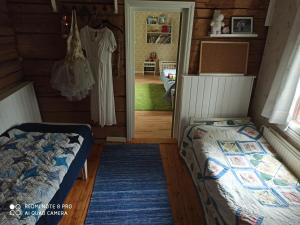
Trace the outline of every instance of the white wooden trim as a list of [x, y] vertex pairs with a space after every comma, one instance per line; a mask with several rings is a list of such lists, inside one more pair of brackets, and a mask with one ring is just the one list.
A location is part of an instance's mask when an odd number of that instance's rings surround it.
[[173, 134], [175, 138], [177, 137], [179, 125], [179, 118], [180, 112], [176, 109], [180, 109], [176, 104], [180, 104], [181, 82], [181, 74], [188, 73], [190, 50], [193, 26], [194, 12], [195, 2], [175, 1], [152, 1], [130, 0], [125, 0], [125, 33], [126, 55], [126, 93], [127, 115], [127, 140], [133, 139], [135, 125], [134, 116], [134, 98], [135, 94], [134, 85], [135, 66], [134, 57], [134, 21], [134, 15], [135, 11], [167, 11], [182, 12], [182, 27], [180, 35], [180, 42], [177, 71], [177, 80], [176, 89], [177, 87], [176, 96], [176, 101], [173, 120], [174, 118]]
[[217, 121], [232, 120], [246, 120], [250, 121], [250, 117], [236, 117], [220, 118], [203, 118], [191, 117], [190, 119], [190, 123], [188, 124], [192, 124], [196, 122], [203, 121]]
[[2, 133], [11, 127], [22, 123], [31, 122], [41, 122], [41, 117], [39, 109], [38, 104], [32, 82], [25, 82], [3, 93], [0, 93], [0, 134]]
[[86, 159], [83, 167], [81, 171], [82, 171], [82, 176], [83, 180], [87, 181], [88, 179], [88, 170], [87, 161]]
[[190, 53], [192, 37], [193, 28], [194, 14], [195, 3], [193, 2], [182, 12], [182, 19], [181, 28], [182, 26], [180, 37], [179, 52], [177, 62], [177, 77], [176, 82], [175, 103], [173, 119], [173, 137], [179, 139], [180, 135], [180, 126], [181, 118], [180, 120], [181, 110], [182, 99], [183, 91], [182, 86], [183, 74], [187, 74], [189, 69]]
[[232, 34], [212, 34], [208, 35], [211, 37], [222, 38], [234, 38], [238, 37], [242, 38], [257, 37], [258, 37], [258, 34], [254, 33], [248, 34], [241, 34], [236, 33]]
[[163, 72], [163, 70], [168, 69], [176, 69], [177, 67], [176, 61], [159, 61], [159, 70], [161, 75]]

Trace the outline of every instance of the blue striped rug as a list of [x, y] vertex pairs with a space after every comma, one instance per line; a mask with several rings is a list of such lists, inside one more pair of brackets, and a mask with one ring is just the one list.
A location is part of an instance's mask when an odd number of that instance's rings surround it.
[[109, 145], [105, 146], [101, 159], [95, 182], [88, 212], [85, 222], [86, 225], [95, 225], [99, 224], [106, 225], [168, 225], [173, 223], [171, 210], [168, 199], [167, 187], [161, 160], [160, 155], [159, 145], [155, 144], [130, 144], [126, 145]]

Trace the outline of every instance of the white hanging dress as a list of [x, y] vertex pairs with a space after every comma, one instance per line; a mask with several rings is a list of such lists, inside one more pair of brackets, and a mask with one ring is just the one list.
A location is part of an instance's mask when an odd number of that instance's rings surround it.
[[67, 97], [70, 101], [76, 100], [80, 100], [86, 97], [89, 93], [95, 83], [94, 77], [88, 61], [84, 55], [82, 50], [79, 32], [77, 24], [76, 13], [75, 9], [72, 12], [72, 19], [70, 33], [67, 39], [67, 51], [65, 59], [60, 61], [55, 62], [52, 69], [51, 82], [52, 87], [60, 91], [61, 95]]
[[116, 119], [115, 106], [113, 86], [112, 69], [112, 54], [116, 48], [116, 41], [114, 35], [112, 31], [106, 27], [99, 29], [95, 29], [88, 26], [84, 26], [80, 31], [80, 36], [82, 43], [82, 45], [86, 52], [87, 58], [89, 60], [96, 83], [94, 87], [91, 92], [91, 119], [102, 127], [106, 125], [112, 125], [116, 124]]

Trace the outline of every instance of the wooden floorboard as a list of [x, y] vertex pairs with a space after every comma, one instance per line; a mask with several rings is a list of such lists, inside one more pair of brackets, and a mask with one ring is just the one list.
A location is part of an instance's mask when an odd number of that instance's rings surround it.
[[91, 196], [93, 189], [95, 179], [102, 151], [103, 145], [94, 145], [91, 153], [88, 159], [88, 180], [86, 181], [78, 178], [68, 195], [65, 201], [65, 204], [71, 204], [72, 208], [67, 211], [68, 215], [65, 215], [62, 219], [59, 224], [62, 225], [80, 225], [84, 224], [85, 219], [87, 212]]
[[148, 75], [136, 74], [135, 78], [135, 82], [138, 83], [143, 84], [150, 83], [163, 84], [161, 80], [160, 81], [160, 76], [156, 75], [155, 76], [147, 74]]
[[[134, 138], [138, 139], [145, 138], [150, 139], [167, 138], [171, 139], [172, 121], [173, 111], [135, 111], [135, 129]], [[135, 83], [142, 84], [150, 83], [159, 84], [163, 84], [159, 77], [159, 76], [148, 75], [142, 76], [144, 75], [136, 75], [135, 79]]]
[[134, 138], [171, 138], [172, 120], [172, 111], [135, 111], [135, 131]]
[[[172, 209], [174, 225], [205, 225], [204, 213], [203, 213], [200, 201], [191, 177], [185, 165], [178, 152], [177, 143], [171, 144], [160, 144], [160, 152], [167, 183], [170, 204]], [[89, 158], [88, 159], [88, 166], [89, 174], [88, 181], [78, 179], [67, 197], [65, 203], [72, 204], [72, 209], [68, 210], [67, 209], [68, 215], [64, 216], [59, 225], [82, 225], [84, 223], [88, 208], [90, 199], [92, 192], [97, 170], [101, 156], [103, 145], [95, 145]], [[148, 141], [144, 139], [140, 140], [136, 139], [136, 143], [144, 143]]]

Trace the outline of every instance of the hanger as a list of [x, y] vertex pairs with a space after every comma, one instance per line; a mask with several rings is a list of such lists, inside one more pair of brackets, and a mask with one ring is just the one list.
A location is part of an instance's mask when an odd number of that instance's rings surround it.
[[[119, 27], [113, 24], [107, 19], [102, 19], [103, 17], [104, 16], [99, 13], [97, 13], [96, 8], [97, 7], [93, 8], [93, 13], [90, 14], [90, 17], [88, 23], [89, 26], [94, 28], [97, 29], [101, 28], [106, 27], [117, 30], [123, 33], [123, 30]], [[107, 14], [104, 15], [107, 16]], [[112, 16], [114, 15], [109, 15]]]
[[123, 31], [120, 27], [116, 26], [109, 21], [110, 20], [104, 19], [100, 21], [94, 28], [98, 29], [101, 28], [106, 27], [118, 30], [123, 33]]

